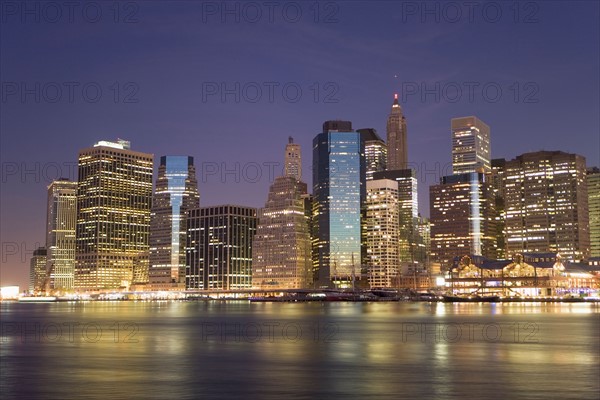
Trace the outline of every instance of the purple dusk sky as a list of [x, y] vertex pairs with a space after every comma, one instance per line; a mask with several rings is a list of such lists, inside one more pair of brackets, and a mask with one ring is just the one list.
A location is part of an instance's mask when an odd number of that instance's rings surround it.
[[[407, 119], [410, 163], [418, 169], [420, 213], [429, 216], [428, 187], [450, 171], [450, 118], [475, 114], [491, 127], [492, 158], [512, 158], [527, 151], [560, 150], [585, 155], [588, 166], [600, 166], [599, 75], [599, 2], [588, 1], [476, 2], [471, 10], [461, 2], [408, 2], [404, 1], [274, 2], [273, 9], [263, 3], [229, 2], [153, 1], [77, 3], [72, 9], [62, 3], [28, 2], [29, 12], [22, 9], [24, 3], [7, 1], [0, 8], [1, 152], [0, 232], [2, 245], [0, 285], [16, 284], [26, 289], [32, 250], [45, 241], [46, 186], [59, 175], [76, 180], [77, 151], [101, 140], [129, 139], [133, 150], [154, 153], [156, 164], [161, 155], [194, 155], [203, 205], [230, 203], [261, 207], [266, 199], [270, 178], [268, 164], [279, 163], [275, 173], [280, 174], [284, 147], [290, 134], [303, 148], [304, 180], [311, 186], [312, 140], [327, 119], [349, 119], [355, 128], [374, 127], [384, 139], [386, 119], [396, 91]], [[233, 171], [222, 176], [220, 169]]]

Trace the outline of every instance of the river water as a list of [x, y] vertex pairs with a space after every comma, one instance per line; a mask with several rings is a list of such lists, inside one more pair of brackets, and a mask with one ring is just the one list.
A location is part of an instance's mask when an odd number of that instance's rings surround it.
[[250, 303], [242, 301], [200, 301], [196, 302], [95, 302], [30, 304], [1, 303], [0, 370], [0, 398], [5, 399], [244, 399], [328, 399], [595, 399], [600, 398], [600, 304], [554, 303], [455, 304], [445, 303]]

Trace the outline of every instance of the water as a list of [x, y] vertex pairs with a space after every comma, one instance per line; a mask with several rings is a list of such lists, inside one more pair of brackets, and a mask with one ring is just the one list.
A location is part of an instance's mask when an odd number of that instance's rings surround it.
[[354, 303], [258, 303], [213, 301], [209, 302], [106, 302], [33, 304], [5, 303], [1, 304], [0, 371], [0, 398], [5, 399], [189, 399], [203, 398], [302, 399], [308, 398], [381, 399], [600, 399], [600, 308], [598, 304], [540, 304]]

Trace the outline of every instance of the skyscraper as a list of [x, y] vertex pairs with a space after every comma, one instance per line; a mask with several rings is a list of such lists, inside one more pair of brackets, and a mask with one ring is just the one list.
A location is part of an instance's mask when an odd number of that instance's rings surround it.
[[398, 204], [398, 182], [390, 179], [367, 180], [366, 186], [367, 190], [366, 213], [366, 236], [368, 277], [370, 288], [385, 288], [396, 287], [400, 268], [400, 249], [399, 245], [400, 237], [400, 208]]
[[[33, 253], [32, 257], [30, 261], [30, 274], [29, 291], [33, 293], [36, 292], [40, 292], [45, 290], [46, 277], [47, 265], [47, 251], [45, 247], [38, 247]], [[48, 281], [50, 278], [48, 276]]]
[[590, 257], [600, 257], [600, 169], [597, 167], [587, 169], [588, 204], [589, 208], [590, 243]]
[[257, 232], [253, 241], [252, 286], [259, 288], [276, 288], [287, 289], [308, 288], [312, 283], [311, 224], [312, 205], [307, 194], [307, 185], [300, 180], [301, 174], [301, 148], [290, 139], [285, 151], [285, 165], [284, 176], [276, 178], [270, 188], [267, 201], [264, 208], [258, 210], [258, 219]]
[[301, 152], [300, 145], [293, 142], [293, 138], [289, 136], [289, 140], [285, 150], [284, 169], [284, 176], [291, 176], [300, 181], [302, 180], [302, 165]]
[[340, 286], [350, 285], [360, 274], [366, 259], [366, 249], [362, 243], [364, 215], [364, 206], [366, 197], [364, 144], [359, 133], [352, 130], [351, 121], [328, 121], [323, 124], [323, 131], [313, 139], [313, 192], [315, 201], [316, 231], [317, 243], [314, 258], [320, 286], [334, 284]]
[[454, 118], [451, 120], [452, 142], [452, 156], [453, 174], [458, 174], [476, 172], [490, 173], [491, 169], [490, 130], [489, 126], [475, 116]]
[[187, 217], [190, 209], [199, 207], [199, 196], [193, 157], [183, 156], [161, 156], [155, 191], [153, 198], [150, 222], [149, 279], [150, 287], [154, 290], [185, 289], [186, 257], [185, 251], [187, 228]]
[[431, 253], [433, 261], [448, 267], [454, 258], [466, 255], [480, 255], [492, 259], [496, 258], [495, 216], [493, 191], [486, 180], [486, 176], [482, 173], [466, 173], [464, 174], [441, 177], [440, 184], [430, 186]]
[[305, 199], [307, 195], [307, 185], [292, 176], [276, 177], [270, 188], [268, 198], [264, 208], [259, 210], [257, 232], [254, 238], [253, 247], [252, 278], [252, 287], [267, 289], [296, 289], [309, 287], [312, 283], [311, 239], [305, 207]]
[[590, 241], [585, 157], [558, 151], [540, 151], [520, 155], [514, 159], [506, 162], [504, 194], [505, 200], [505, 217], [507, 249], [509, 258], [517, 253], [538, 252], [559, 253], [563, 258], [579, 260], [590, 255]]
[[506, 259], [505, 215], [504, 194], [506, 159], [491, 159], [491, 165], [492, 171], [489, 177], [495, 200], [496, 223], [497, 259]]
[[136, 265], [147, 272], [147, 256], [149, 248], [149, 234], [152, 193], [153, 155], [130, 150], [129, 141], [120, 140], [116, 143], [105, 141], [97, 142], [93, 147], [79, 151], [77, 212], [75, 287], [82, 290], [113, 289], [129, 286], [134, 279], [134, 273], [138, 276], [144, 276], [143, 271], [134, 271]]
[[399, 257], [401, 263], [413, 263], [415, 259], [414, 251], [417, 238], [416, 225], [418, 214], [418, 183], [415, 170], [411, 169], [404, 169], [402, 170], [391, 170], [374, 173], [373, 177], [377, 180], [382, 179], [388, 179], [396, 181], [398, 185], [399, 227], [399, 246], [400, 250]]
[[427, 267], [429, 263], [429, 261], [431, 250], [431, 230], [430, 223], [429, 219], [422, 217], [419, 214], [417, 221], [416, 228], [417, 244], [416, 242], [415, 260], [421, 263]]
[[186, 289], [243, 289], [250, 288], [252, 283], [252, 264], [253, 238], [256, 232], [257, 221], [255, 208], [231, 205], [221, 205], [201, 208], [190, 210], [187, 223], [186, 260]]
[[46, 244], [47, 254], [47, 267], [51, 271], [51, 285], [52, 289], [67, 290], [73, 289], [74, 284], [75, 255], [76, 241], [77, 201], [77, 182], [72, 182], [65, 179], [61, 179], [52, 182], [48, 187]]
[[408, 164], [408, 155], [407, 132], [406, 121], [401, 107], [398, 102], [398, 95], [395, 94], [391, 111], [388, 117], [387, 124], [387, 170], [395, 170], [406, 169]]
[[384, 141], [380, 138], [375, 129], [369, 128], [365, 128], [356, 130], [361, 134], [365, 147], [366, 178], [366, 180], [371, 180], [375, 172], [386, 171], [387, 153], [387, 146]]

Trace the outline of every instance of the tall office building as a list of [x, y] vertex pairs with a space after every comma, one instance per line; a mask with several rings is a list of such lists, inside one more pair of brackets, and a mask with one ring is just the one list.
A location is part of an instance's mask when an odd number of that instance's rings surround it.
[[47, 268], [51, 273], [51, 288], [59, 290], [69, 290], [73, 288], [74, 284], [77, 210], [77, 182], [61, 179], [52, 182], [48, 187], [46, 244], [47, 254]]
[[453, 174], [458, 174], [476, 172], [490, 173], [491, 169], [490, 130], [489, 126], [475, 116], [455, 118], [451, 119], [452, 143], [452, 158]]
[[408, 154], [407, 131], [406, 121], [401, 107], [398, 102], [398, 95], [395, 93], [392, 108], [387, 121], [387, 170], [395, 170], [406, 169], [408, 164]]
[[382, 179], [390, 179], [398, 182], [399, 225], [399, 230], [400, 262], [405, 264], [415, 262], [416, 229], [415, 229], [418, 216], [418, 183], [415, 170], [411, 169], [404, 169], [402, 170], [390, 170], [376, 173], [372, 176], [377, 180]]
[[590, 257], [600, 257], [600, 169], [597, 167], [587, 169], [588, 204], [589, 208], [590, 243]]
[[488, 175], [493, 192], [495, 201], [496, 221], [496, 225], [497, 259], [506, 259], [506, 252], [505, 219], [504, 191], [506, 160], [504, 159], [491, 159], [491, 174]]
[[186, 289], [243, 289], [250, 288], [252, 283], [252, 266], [253, 238], [256, 232], [257, 219], [255, 208], [231, 205], [221, 205], [201, 208], [190, 210], [187, 222], [186, 263]]
[[152, 290], [185, 289], [186, 259], [185, 251], [187, 230], [187, 217], [190, 209], [199, 208], [199, 195], [193, 157], [185, 156], [161, 156], [160, 163], [152, 205], [150, 223], [149, 278], [149, 285]]
[[284, 163], [284, 176], [291, 176], [298, 180], [302, 181], [302, 165], [301, 152], [300, 145], [293, 142], [293, 138], [289, 136], [288, 144], [286, 145]]
[[313, 139], [313, 192], [315, 201], [316, 233], [317, 241], [314, 258], [320, 287], [333, 284], [340, 287], [351, 285], [361, 273], [366, 262], [366, 249], [362, 243], [364, 215], [364, 206], [366, 197], [364, 144], [359, 133], [352, 130], [351, 121], [326, 121], [323, 126], [323, 131]]
[[83, 290], [113, 289], [127, 287], [134, 282], [134, 276], [143, 277], [147, 274], [147, 255], [149, 248], [149, 234], [152, 193], [153, 155], [130, 150], [129, 141], [120, 140], [116, 142], [100, 141], [90, 148], [79, 151], [77, 210], [75, 288]]
[[305, 199], [307, 195], [307, 185], [292, 176], [276, 177], [270, 188], [268, 198], [264, 208], [259, 210], [257, 232], [254, 238], [253, 247], [252, 278], [252, 287], [266, 289], [293, 289], [308, 288], [312, 283], [312, 268], [310, 227], [305, 208]]
[[364, 142], [365, 150], [366, 180], [372, 180], [374, 172], [386, 171], [387, 153], [387, 146], [384, 141], [380, 138], [375, 129], [369, 128], [365, 128], [357, 130], [361, 135]]
[[370, 288], [387, 288], [396, 287], [400, 264], [400, 250], [399, 246], [400, 236], [400, 208], [398, 202], [398, 182], [390, 179], [367, 180], [366, 187], [367, 191], [366, 212], [366, 236], [368, 277]]
[[46, 282], [47, 260], [47, 251], [45, 247], [38, 247], [33, 253], [32, 257], [30, 260], [30, 270], [29, 291], [33, 293], [36, 292], [40, 292], [45, 290], [44, 286]]
[[431, 230], [430, 223], [429, 219], [423, 217], [419, 215], [417, 219], [416, 228], [416, 235], [417, 239], [416, 241], [415, 260], [422, 265], [427, 269], [430, 263], [431, 243]]
[[540, 151], [520, 155], [514, 159], [506, 162], [504, 191], [505, 205], [505, 218], [507, 249], [509, 258], [517, 253], [530, 252], [541, 253], [546, 252], [559, 253], [563, 258], [579, 260], [590, 255], [590, 241], [585, 157], [558, 151]]
[[448, 267], [454, 258], [466, 255], [481, 255], [488, 258], [496, 259], [495, 216], [493, 191], [486, 180], [486, 176], [482, 173], [468, 173], [441, 177], [440, 184], [430, 186], [431, 253], [433, 262], [441, 263], [443, 267]]

